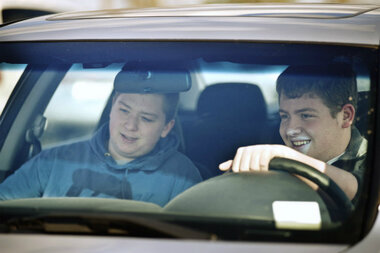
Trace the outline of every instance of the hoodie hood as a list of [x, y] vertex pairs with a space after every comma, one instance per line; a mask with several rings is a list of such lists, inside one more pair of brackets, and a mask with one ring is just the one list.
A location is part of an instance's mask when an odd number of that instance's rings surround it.
[[117, 164], [110, 154], [108, 150], [108, 142], [110, 137], [109, 132], [109, 122], [107, 122], [98, 130], [92, 138], [90, 142], [91, 147], [93, 151], [97, 156], [101, 160], [105, 162], [109, 167], [116, 169], [125, 169], [136, 170], [153, 171], [160, 167], [173, 153], [177, 151], [179, 144], [179, 139], [177, 135], [173, 131], [165, 138], [161, 138], [153, 150], [149, 153], [145, 155], [135, 159], [125, 164]]

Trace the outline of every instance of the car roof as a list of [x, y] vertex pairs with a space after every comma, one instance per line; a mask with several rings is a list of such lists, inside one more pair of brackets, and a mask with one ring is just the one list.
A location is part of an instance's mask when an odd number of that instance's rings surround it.
[[380, 5], [309, 4], [211, 4], [176, 8], [127, 9], [63, 13], [40, 17], [3, 26], [0, 30], [0, 42], [21, 41], [62, 41], [91, 40], [98, 41], [109, 40], [113, 41], [123, 40], [174, 41], [262, 41], [343, 44], [370, 46], [378, 46], [380, 39]]

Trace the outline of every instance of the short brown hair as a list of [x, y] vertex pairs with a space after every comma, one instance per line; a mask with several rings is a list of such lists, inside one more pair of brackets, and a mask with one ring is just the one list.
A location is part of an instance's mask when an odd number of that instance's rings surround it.
[[356, 76], [351, 67], [345, 64], [328, 64], [324, 65], [302, 65], [290, 66], [278, 77], [276, 87], [277, 92], [280, 96], [283, 94], [290, 98], [298, 98], [306, 94], [317, 95], [330, 110], [330, 114], [335, 118], [336, 114], [340, 111], [345, 104], [352, 104], [356, 110], [357, 102], [357, 89]]

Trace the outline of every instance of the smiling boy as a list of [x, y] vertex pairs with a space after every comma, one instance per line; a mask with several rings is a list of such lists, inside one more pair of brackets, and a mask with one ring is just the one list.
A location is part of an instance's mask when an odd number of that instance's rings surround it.
[[361, 184], [364, 171], [364, 161], [366, 154], [367, 142], [353, 125], [355, 115], [357, 99], [356, 75], [345, 65], [327, 65], [325, 66], [290, 66], [278, 77], [276, 90], [279, 95], [279, 112], [281, 120], [279, 132], [286, 146], [282, 145], [258, 145], [239, 148], [233, 160], [223, 163], [219, 166], [222, 171], [231, 169], [235, 172], [244, 171], [263, 171], [268, 170], [270, 160], [275, 157], [284, 157], [305, 163], [324, 173], [337, 183], [350, 199], [354, 201]]

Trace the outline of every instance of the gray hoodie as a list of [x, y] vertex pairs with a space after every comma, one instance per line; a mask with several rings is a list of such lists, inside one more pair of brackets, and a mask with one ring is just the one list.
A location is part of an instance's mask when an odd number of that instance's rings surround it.
[[109, 137], [108, 122], [89, 140], [57, 147], [43, 151], [23, 165], [12, 175], [7, 178], [0, 186], [0, 199], [8, 199], [42, 197], [96, 197], [130, 199], [151, 202], [163, 206], [181, 192], [201, 181], [201, 177], [199, 171], [189, 159], [177, 150], [179, 142], [175, 135], [171, 134], [165, 138], [161, 139], [150, 153], [123, 165], [118, 165], [109, 154], [106, 147]]

